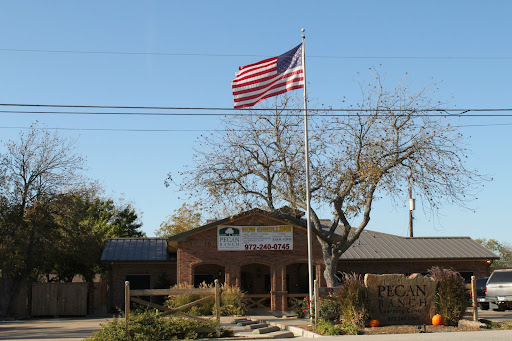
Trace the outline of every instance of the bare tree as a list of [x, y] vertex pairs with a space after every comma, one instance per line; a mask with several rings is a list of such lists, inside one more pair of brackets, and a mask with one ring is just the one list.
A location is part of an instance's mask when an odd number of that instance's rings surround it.
[[[433, 110], [441, 104], [433, 100], [433, 94], [428, 87], [412, 92], [404, 85], [388, 91], [381, 85], [381, 78], [377, 75], [375, 84], [361, 88], [362, 102], [341, 114], [333, 112], [313, 113], [310, 133], [311, 183], [312, 207], [329, 204], [333, 213], [331, 226], [322, 226], [316, 212], [312, 209], [313, 229], [322, 247], [325, 266], [324, 276], [329, 287], [337, 284], [336, 269], [340, 257], [358, 238], [369, 222], [372, 205], [378, 196], [398, 198], [411, 180], [414, 191], [433, 212], [445, 201], [464, 204], [475, 185], [484, 179], [481, 175], [465, 166], [464, 160], [467, 154], [462, 137], [445, 117]], [[298, 107], [287, 97], [282, 102], [266, 112], [256, 111], [225, 119], [223, 129], [201, 139], [195, 155], [195, 165], [183, 173], [183, 189], [204, 197], [212, 206], [219, 202], [241, 210], [252, 205], [262, 206], [274, 211], [281, 203], [306, 210], [302, 118]]]
[[0, 308], [0, 315], [6, 315], [11, 301], [15, 299], [18, 294], [22, 284], [30, 275], [34, 268], [37, 258], [38, 244], [41, 238], [51, 238], [51, 230], [54, 226], [49, 218], [45, 203], [52, 199], [58, 194], [76, 187], [81, 186], [79, 172], [82, 168], [83, 162], [82, 158], [74, 152], [74, 141], [39, 129], [34, 124], [27, 133], [20, 133], [19, 141], [11, 141], [5, 144], [6, 150], [0, 157], [1, 188], [0, 193], [1, 204], [0, 211], [0, 234], [2, 241], [0, 247], [2, 278], [2, 298]]

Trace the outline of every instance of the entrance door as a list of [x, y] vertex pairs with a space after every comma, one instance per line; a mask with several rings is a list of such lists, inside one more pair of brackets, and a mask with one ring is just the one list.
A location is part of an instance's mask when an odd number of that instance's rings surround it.
[[249, 300], [249, 309], [265, 310], [269, 310], [271, 305], [271, 297], [270, 293], [272, 289], [271, 286], [271, 278], [270, 267], [263, 264], [254, 263], [252, 264], [248, 264], [241, 267], [241, 288], [246, 294], [246, 296]]

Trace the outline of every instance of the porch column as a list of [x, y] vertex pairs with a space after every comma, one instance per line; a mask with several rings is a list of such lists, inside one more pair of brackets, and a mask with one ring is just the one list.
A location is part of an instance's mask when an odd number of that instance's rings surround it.
[[287, 308], [287, 301], [286, 280], [286, 266], [282, 264], [275, 264], [271, 266], [271, 311], [285, 311]]
[[231, 286], [240, 288], [241, 286], [241, 275], [240, 266], [239, 264], [235, 264], [229, 263], [231, 264], [226, 264], [225, 269], [225, 281], [227, 284]]

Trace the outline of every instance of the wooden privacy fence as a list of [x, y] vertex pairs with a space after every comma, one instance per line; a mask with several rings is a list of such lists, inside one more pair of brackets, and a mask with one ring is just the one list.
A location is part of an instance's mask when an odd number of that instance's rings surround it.
[[87, 315], [87, 303], [88, 283], [32, 283], [32, 293], [31, 316], [83, 316]]
[[[161, 310], [160, 318], [162, 317], [173, 314], [201, 321], [209, 321], [207, 319], [185, 313], [182, 311], [211, 300], [215, 300], [216, 316], [217, 326], [215, 331], [219, 337], [220, 335], [220, 287], [219, 282], [216, 278], [214, 288], [190, 288], [179, 289], [175, 288], [167, 289], [150, 289], [130, 290], [130, 282], [125, 280], [125, 323], [126, 333], [129, 334], [130, 306], [130, 302], [133, 302]], [[187, 294], [210, 295], [176, 308], [170, 308], [154, 303], [139, 298], [136, 296], [162, 296], [185, 295]]]

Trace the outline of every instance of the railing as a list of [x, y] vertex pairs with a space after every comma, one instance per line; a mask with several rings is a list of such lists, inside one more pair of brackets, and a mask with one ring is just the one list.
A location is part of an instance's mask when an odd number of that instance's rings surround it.
[[308, 297], [308, 294], [306, 293], [302, 293], [292, 294], [288, 293], [287, 296], [287, 305], [288, 311], [292, 306], [297, 305], [299, 305], [301, 301], [307, 297]]
[[[215, 288], [192, 288], [178, 289], [174, 288], [168, 289], [152, 289], [130, 290], [130, 281], [125, 281], [125, 325], [127, 336], [129, 333], [130, 307], [130, 302], [133, 302], [164, 311], [158, 316], [163, 317], [172, 314], [176, 314], [184, 317], [202, 321], [206, 321], [207, 319], [202, 318], [184, 313], [183, 310], [186, 310], [193, 306], [198, 305], [211, 300], [215, 300], [217, 328], [212, 332], [216, 332], [218, 337], [220, 334], [220, 288], [219, 281], [215, 280]], [[170, 308], [135, 297], [136, 296], [162, 296], [183, 295], [186, 294], [210, 295], [195, 301], [176, 308]]]
[[[247, 308], [250, 309], [252, 308], [257, 309], [270, 309], [270, 305], [271, 295], [269, 294], [246, 294], [245, 297], [247, 300], [248, 305]], [[266, 301], [268, 301], [268, 305], [265, 305]]]

